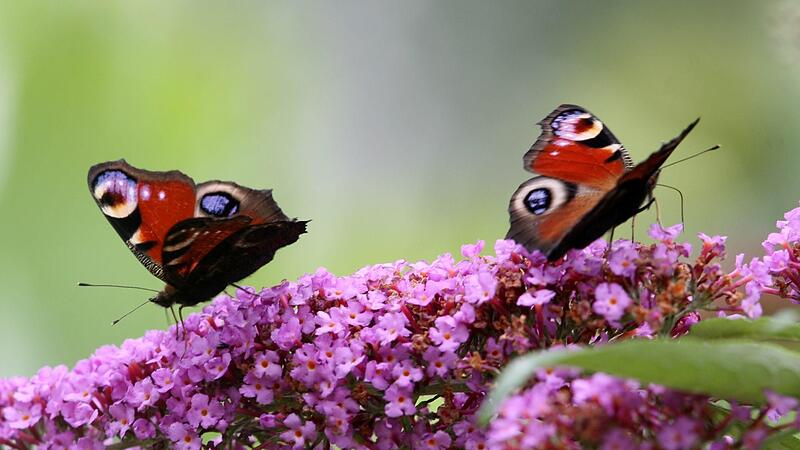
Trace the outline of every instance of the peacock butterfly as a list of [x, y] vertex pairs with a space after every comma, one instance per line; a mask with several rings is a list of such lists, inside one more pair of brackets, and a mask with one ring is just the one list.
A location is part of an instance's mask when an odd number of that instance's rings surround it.
[[214, 180], [196, 185], [190, 177], [178, 171], [156, 172], [135, 168], [123, 160], [95, 164], [88, 172], [88, 185], [94, 199], [107, 219], [139, 261], [154, 275], [167, 284], [151, 301], [167, 308], [175, 304], [190, 306], [208, 300], [232, 284], [250, 275], [272, 260], [278, 249], [293, 243], [305, 232], [307, 222], [288, 218], [272, 198], [271, 190], [255, 190], [230, 182]]
[[[506, 237], [524, 245], [530, 252], [538, 248], [551, 262], [561, 258], [568, 250], [584, 248], [610, 229], [619, 225], [648, 207], [652, 201], [652, 192], [662, 165], [679, 144], [698, 123], [698, 119], [642, 162], [634, 166], [629, 154], [609, 129], [594, 115], [580, 106], [565, 104], [558, 107], [539, 123], [542, 129], [540, 136], [523, 158], [525, 169], [539, 175], [521, 184], [512, 196], [509, 204], [510, 228]], [[641, 207], [648, 197], [651, 201]]]

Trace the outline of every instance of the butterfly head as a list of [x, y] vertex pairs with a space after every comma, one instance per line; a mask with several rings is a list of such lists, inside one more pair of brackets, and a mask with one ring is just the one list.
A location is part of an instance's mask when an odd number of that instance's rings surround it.
[[155, 296], [150, 299], [151, 302], [156, 304], [165, 308], [170, 308], [173, 304], [179, 303], [176, 297], [178, 290], [171, 285], [167, 284], [163, 290], [159, 292]]

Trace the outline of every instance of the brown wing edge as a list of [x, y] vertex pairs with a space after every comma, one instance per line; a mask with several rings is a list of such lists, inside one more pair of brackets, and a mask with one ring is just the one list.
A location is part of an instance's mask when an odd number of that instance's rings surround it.
[[694, 128], [699, 123], [700, 117], [692, 122], [678, 135], [669, 141], [665, 143], [655, 152], [651, 154], [648, 158], [637, 165], [632, 169], [621, 177], [617, 184], [625, 182], [626, 180], [645, 177], [650, 178], [658, 171], [677, 147]]
[[[197, 202], [205, 194], [213, 192], [225, 192], [231, 195], [239, 201], [240, 205], [240, 210], [239, 214], [244, 214], [249, 215], [259, 222], [265, 222], [282, 221], [291, 220], [283, 212], [274, 199], [272, 193], [272, 189], [254, 189], [246, 187], [230, 181], [210, 180], [197, 185]], [[195, 214], [199, 216], [199, 205]]]
[[93, 165], [89, 170], [87, 176], [87, 183], [91, 191], [93, 188], [93, 183], [96, 177], [102, 172], [108, 170], [120, 170], [130, 175], [138, 180], [145, 179], [157, 181], [166, 181], [179, 179], [195, 187], [194, 179], [183, 173], [177, 170], [161, 171], [150, 171], [134, 167], [127, 163], [125, 159], [120, 159], [115, 161], [110, 161]]

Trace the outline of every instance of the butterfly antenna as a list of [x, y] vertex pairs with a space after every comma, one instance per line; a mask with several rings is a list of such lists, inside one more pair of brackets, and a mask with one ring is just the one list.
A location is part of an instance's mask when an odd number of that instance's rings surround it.
[[120, 317], [112, 322], [112, 326], [115, 325], [128, 316], [139, 309], [143, 306], [151, 302], [151, 300], [149, 299], [137, 306]]
[[159, 291], [157, 290], [136, 286], [119, 285], [109, 284], [94, 284], [79, 282], [78, 285], [80, 287], [108, 287], [128, 289], [132, 289], [153, 292], [158, 293]]
[[688, 160], [692, 159], [696, 157], [715, 150], [716, 150], [722, 147], [719, 145], [715, 145], [707, 149], [679, 160], [670, 163], [662, 166], [661, 169], [662, 170], [666, 168]]
[[684, 211], [684, 197], [682, 193], [682, 191], [675, 187], [669, 185], [661, 184], [656, 184], [656, 186], [658, 186], [668, 188], [678, 193], [680, 200], [681, 209], [680, 207], [681, 214], [681, 221], [685, 226]]

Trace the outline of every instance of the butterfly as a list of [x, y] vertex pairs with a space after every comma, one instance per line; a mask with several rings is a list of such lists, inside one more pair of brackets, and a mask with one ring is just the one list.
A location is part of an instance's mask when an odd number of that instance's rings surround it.
[[634, 165], [627, 151], [610, 130], [594, 115], [581, 106], [565, 104], [558, 107], [539, 123], [542, 129], [540, 136], [523, 158], [525, 169], [539, 175], [521, 184], [512, 196], [509, 204], [510, 226], [506, 238], [515, 240], [530, 251], [539, 250], [551, 261], [559, 260], [568, 250], [584, 248], [609, 230], [621, 224], [648, 207], [653, 201], [652, 192], [663, 164], [680, 143], [698, 123], [699, 117], [677, 136], [664, 144], [641, 163]]
[[91, 194], [104, 215], [139, 261], [154, 275], [167, 284], [151, 301], [165, 307], [175, 305], [190, 306], [208, 300], [224, 290], [227, 286], [248, 276], [272, 260], [277, 250], [295, 242], [306, 231], [306, 222], [287, 218], [272, 197], [271, 190], [255, 190], [230, 182], [215, 180], [197, 184], [191, 178], [179, 171], [156, 172], [135, 168], [123, 160], [95, 164], [88, 172], [88, 183]]

